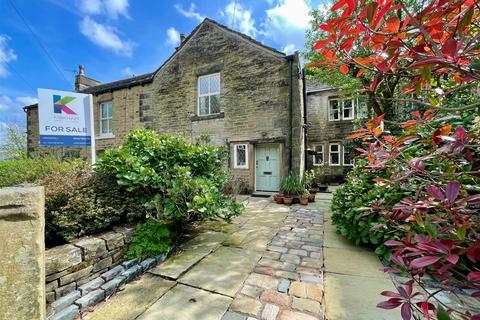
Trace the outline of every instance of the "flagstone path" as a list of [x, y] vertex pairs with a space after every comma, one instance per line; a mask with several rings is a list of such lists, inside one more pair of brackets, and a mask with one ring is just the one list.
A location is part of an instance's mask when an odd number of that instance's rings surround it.
[[[243, 197], [239, 199], [246, 207], [245, 213], [229, 224], [224, 222], [202, 222], [188, 232], [190, 240], [183, 244], [176, 254], [115, 294], [83, 318], [94, 320], [110, 319], [129, 320], [137, 319], [146, 320], [251, 320], [260, 319], [264, 320], [365, 319], [397, 319], [393, 317], [385, 317], [374, 307], [361, 304], [372, 296], [379, 297], [378, 292], [360, 292], [365, 284], [366, 291], [376, 290], [386, 284], [387, 279], [380, 276], [373, 271], [369, 274], [368, 268], [380, 263], [375, 256], [358, 254], [351, 248], [338, 248], [337, 244], [324, 249], [326, 241], [345, 243], [342, 239], [334, 238], [328, 216], [331, 194], [322, 194], [317, 202], [306, 207], [297, 205], [290, 207], [275, 204], [270, 199]], [[367, 266], [358, 268], [366, 274], [355, 274], [356, 259]], [[356, 318], [353, 307], [362, 309]], [[324, 253], [326, 262], [326, 275], [324, 280]], [[325, 220], [329, 226], [324, 228]], [[327, 288], [324, 296], [324, 284]], [[331, 295], [327, 292], [331, 286]]]

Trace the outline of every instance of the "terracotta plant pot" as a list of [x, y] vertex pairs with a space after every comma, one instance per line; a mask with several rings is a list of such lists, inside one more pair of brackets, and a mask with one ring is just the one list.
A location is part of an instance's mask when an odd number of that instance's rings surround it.
[[309, 199], [309, 197], [300, 197], [299, 200], [301, 205], [308, 205]]
[[317, 189], [313, 188], [308, 190], [311, 195], [313, 195], [317, 193], [319, 191]]
[[284, 196], [283, 201], [284, 204], [287, 205], [291, 205], [293, 201], [293, 198], [289, 196]]
[[316, 194], [310, 194], [308, 198], [308, 201], [311, 202], [315, 202], [315, 200]]
[[275, 196], [274, 194], [274, 199], [277, 204], [283, 204], [284, 200], [284, 196], [280, 194], [276, 194]]

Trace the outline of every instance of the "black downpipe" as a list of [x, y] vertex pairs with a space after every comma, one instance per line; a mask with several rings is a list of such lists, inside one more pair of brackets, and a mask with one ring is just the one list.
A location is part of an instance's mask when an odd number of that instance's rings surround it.
[[289, 141], [290, 145], [289, 152], [289, 171], [292, 171], [292, 167], [293, 159], [292, 161], [293, 151], [293, 98], [293, 65], [294, 55], [291, 55], [286, 57], [286, 58], [289, 63], [289, 78], [290, 76], [289, 83], [290, 88], [289, 93], [289, 111], [290, 133], [290, 137]]
[[304, 141], [304, 171], [307, 171], [308, 154], [307, 150], [308, 142], [308, 127], [307, 108], [307, 104], [306, 73], [305, 68], [302, 69], [303, 97], [303, 109], [304, 115], [303, 119]]

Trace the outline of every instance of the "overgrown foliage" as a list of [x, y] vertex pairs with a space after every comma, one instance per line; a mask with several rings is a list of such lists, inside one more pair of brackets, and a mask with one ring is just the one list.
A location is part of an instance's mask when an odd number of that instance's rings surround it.
[[[337, 221], [344, 225], [349, 213], [352, 221], [365, 220], [372, 216], [385, 221], [385, 226], [393, 239], [383, 245], [392, 248], [391, 267], [387, 272], [402, 272], [412, 279], [396, 292], [381, 292], [390, 299], [377, 305], [388, 310], [400, 307], [403, 320], [435, 317], [443, 320], [452, 317], [464, 319], [480, 319], [480, 315], [476, 315], [446, 306], [432, 294], [425, 296], [413, 290], [413, 283], [425, 289], [424, 275], [427, 274], [442, 284], [438, 292], [449, 289], [448, 284], [473, 291], [472, 297], [480, 297], [480, 222], [478, 216], [480, 201], [478, 120], [473, 121], [480, 106], [478, 94], [480, 76], [479, 25], [479, 2], [471, 0], [390, 1], [340, 0], [331, 7], [332, 15], [319, 27], [323, 32], [315, 47], [324, 59], [311, 65], [333, 69], [337, 68], [341, 73], [361, 79], [370, 105], [379, 117], [371, 121], [350, 138], [361, 139], [364, 145], [359, 149], [364, 168], [354, 170], [348, 177], [347, 186], [338, 194], [337, 205], [342, 193], [356, 193], [355, 179], [367, 178], [367, 183], [380, 190], [377, 199], [368, 199], [364, 207], [356, 207], [353, 212], [339, 206]], [[394, 103], [407, 104], [417, 109], [406, 122], [396, 123]], [[383, 128], [397, 124], [401, 129], [393, 134]], [[395, 198], [387, 198], [393, 192], [399, 195]], [[365, 77], [373, 80], [364, 82]]]
[[151, 257], [167, 253], [173, 244], [175, 234], [171, 231], [171, 227], [162, 222], [159, 222], [149, 218], [146, 222], [140, 223], [137, 226], [127, 253], [126, 256], [127, 259], [133, 259], [138, 258]]
[[3, 129], [7, 132], [6, 133], [5, 139], [0, 146], [0, 160], [26, 159], [27, 155], [27, 139], [26, 128], [19, 126], [8, 126]]
[[128, 135], [124, 144], [118, 148], [113, 148], [106, 151], [98, 163], [97, 170], [114, 177], [121, 186], [141, 198], [145, 206], [156, 219], [183, 225], [192, 221], [220, 218], [228, 220], [233, 216], [240, 214], [241, 206], [228, 196], [221, 193], [227, 182], [227, 176], [223, 167], [228, 155], [223, 149], [199, 144], [192, 144], [180, 137], [174, 137], [165, 134], [161, 135], [153, 131], [147, 130], [136, 130]]

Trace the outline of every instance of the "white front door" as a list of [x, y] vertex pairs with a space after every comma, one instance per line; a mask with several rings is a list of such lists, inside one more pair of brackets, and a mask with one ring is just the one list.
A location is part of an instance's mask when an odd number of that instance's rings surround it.
[[256, 145], [255, 150], [255, 191], [279, 191], [280, 187], [280, 149], [278, 144], [263, 144], [261, 145]]

